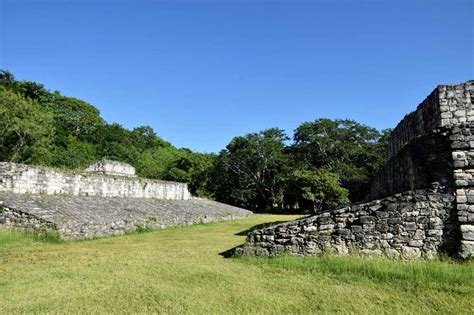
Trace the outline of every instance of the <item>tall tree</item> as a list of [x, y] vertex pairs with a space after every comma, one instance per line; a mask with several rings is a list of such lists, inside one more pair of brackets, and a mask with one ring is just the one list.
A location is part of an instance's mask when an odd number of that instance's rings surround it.
[[[257, 210], [269, 210], [277, 205], [281, 205], [283, 201], [284, 187], [284, 179], [287, 173], [287, 157], [285, 154], [285, 141], [289, 139], [282, 129], [275, 128], [271, 128], [258, 133], [253, 133], [242, 136], [236, 137], [228, 144], [227, 149], [220, 152], [216, 165], [220, 169], [215, 176], [224, 176], [228, 177], [227, 183], [220, 183], [226, 185], [230, 184], [233, 188], [221, 189], [217, 192], [216, 198], [224, 200], [231, 200], [233, 204], [244, 206]], [[229, 190], [231, 190], [230, 196], [223, 196], [218, 192], [225, 193]]]
[[0, 87], [0, 160], [14, 162], [30, 163], [48, 165], [51, 160], [51, 149], [53, 138], [55, 133], [52, 113], [41, 108], [38, 103], [30, 99], [27, 99], [12, 91]]
[[340, 186], [339, 176], [324, 168], [315, 171], [307, 170], [295, 170], [291, 175], [288, 182], [288, 189], [286, 197], [286, 201], [291, 205], [296, 204], [300, 210], [309, 210], [312, 212], [316, 213], [324, 209], [328, 209], [349, 203], [348, 194], [348, 190]]
[[343, 120], [339, 119], [333, 120], [323, 118], [301, 124], [295, 131], [293, 144], [290, 150], [299, 168], [313, 170], [325, 168], [339, 175], [343, 186], [349, 190], [351, 199], [355, 201], [363, 199], [367, 191], [371, 179], [378, 171], [384, 160], [384, 151], [382, 134], [374, 128], [347, 119]]

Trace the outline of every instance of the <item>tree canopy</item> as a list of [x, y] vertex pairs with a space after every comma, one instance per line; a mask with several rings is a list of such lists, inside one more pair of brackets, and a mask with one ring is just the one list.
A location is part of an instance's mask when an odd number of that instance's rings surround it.
[[140, 126], [130, 130], [116, 123], [107, 123], [100, 115], [100, 111], [92, 105], [79, 99], [62, 95], [58, 91], [50, 92], [42, 84], [30, 81], [18, 81], [9, 71], [0, 71], [0, 160], [76, 169], [81, 169], [101, 158], [106, 158], [125, 162], [134, 166], [140, 176], [157, 179], [187, 182], [193, 194], [257, 211], [319, 211], [365, 198], [371, 180], [383, 165], [389, 131], [380, 131], [352, 120], [319, 118], [311, 122], [305, 122], [296, 128], [292, 142], [284, 130], [273, 128], [236, 137], [218, 154], [197, 153], [185, 148], [180, 149], [159, 137], [151, 126]]

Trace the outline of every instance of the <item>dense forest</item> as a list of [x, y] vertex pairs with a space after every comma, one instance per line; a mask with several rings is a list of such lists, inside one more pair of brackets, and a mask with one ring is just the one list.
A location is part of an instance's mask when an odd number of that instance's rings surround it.
[[159, 137], [150, 126], [142, 126], [129, 130], [116, 123], [106, 123], [97, 108], [79, 99], [61, 95], [59, 91], [51, 92], [41, 84], [30, 81], [17, 81], [11, 72], [1, 70], [0, 75], [0, 161], [6, 161], [72, 169], [81, 169], [101, 158], [106, 158], [126, 162], [134, 166], [141, 177], [187, 182], [193, 194], [257, 211], [314, 211], [362, 200], [366, 194], [372, 178], [383, 164], [389, 130], [381, 131], [348, 119], [317, 119], [311, 122], [304, 122], [295, 129], [292, 139], [279, 127], [235, 137], [219, 154], [204, 154], [176, 147]]

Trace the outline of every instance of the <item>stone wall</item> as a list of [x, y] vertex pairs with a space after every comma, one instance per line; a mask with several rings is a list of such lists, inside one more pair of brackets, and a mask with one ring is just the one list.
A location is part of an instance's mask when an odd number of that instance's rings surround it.
[[397, 155], [389, 159], [379, 174], [373, 181], [370, 194], [368, 200], [380, 198], [404, 191], [430, 188], [434, 185], [439, 185], [445, 192], [453, 192], [453, 163], [451, 151], [451, 142], [449, 136], [449, 130], [444, 132], [438, 131], [415, 138], [408, 144], [398, 151]]
[[301, 254], [313, 254], [328, 251], [334, 251], [342, 253], [353, 251], [382, 254], [389, 256], [406, 258], [417, 257], [429, 258], [442, 251], [456, 257], [467, 258], [474, 254], [474, 81], [456, 85], [440, 85], [411, 113], [402, 120], [393, 131], [390, 137], [386, 164], [378, 176], [374, 179], [368, 200], [387, 198], [345, 208], [329, 211], [301, 220], [250, 233], [246, 245], [239, 249], [242, 253], [269, 254], [284, 251]]
[[384, 168], [374, 180], [368, 200], [387, 196], [408, 190], [430, 188], [434, 182], [453, 189], [452, 181], [453, 177], [452, 172], [451, 144], [452, 140], [451, 135], [453, 127], [467, 125], [474, 120], [474, 81], [467, 81], [466, 83], [455, 85], [439, 85], [418, 107], [415, 111], [405, 116], [403, 120], [392, 130], [387, 149], [387, 162]]
[[443, 252], [453, 256], [458, 252], [459, 236], [455, 205], [455, 197], [451, 194], [444, 194], [432, 191], [418, 191], [399, 194], [384, 199], [328, 211], [298, 220], [280, 224], [267, 228], [256, 230], [248, 234], [246, 244], [235, 251], [240, 254], [269, 255], [285, 252], [303, 255], [314, 255], [328, 252], [341, 254], [358, 253], [373, 255], [385, 255], [391, 258], [402, 258], [406, 259], [421, 258], [432, 258]]
[[450, 136], [451, 142], [452, 156], [454, 163], [454, 184], [456, 191], [457, 212], [460, 225], [461, 235], [461, 257], [467, 257], [474, 252], [474, 164], [474, 123], [472, 124], [466, 124], [453, 128]]
[[97, 162], [90, 165], [86, 170], [88, 172], [92, 172], [99, 173], [107, 175], [117, 176], [136, 177], [136, 173], [135, 168], [130, 165], [126, 163], [111, 160], [103, 159]]
[[418, 107], [415, 111], [405, 116], [404, 118], [394, 129], [391, 135], [387, 151], [388, 159], [394, 156], [407, 144], [411, 142], [414, 138], [428, 134], [439, 128], [446, 127], [451, 127], [468, 122], [474, 121], [474, 85], [474, 81], [467, 81], [466, 83], [455, 85], [439, 85]]
[[0, 162], [0, 229], [49, 230], [57, 232], [62, 239], [73, 240], [124, 234], [142, 228], [160, 228], [234, 219], [250, 216], [252, 212], [213, 201], [192, 197], [185, 183], [172, 182], [135, 178], [135, 168], [127, 164], [113, 161], [102, 160], [89, 167], [85, 172], [75, 173], [62, 172], [51, 169], [29, 165]]
[[99, 173], [81, 172], [83, 173], [68, 173], [59, 171], [30, 165], [0, 162], [0, 192], [5, 192], [54, 195], [63, 195], [86, 196], [142, 198], [150, 198], [186, 200], [192, 198], [188, 190], [187, 184], [182, 183], [145, 179], [133, 178], [122, 176], [112, 176]]
[[163, 228], [173, 226], [184, 226], [194, 224], [237, 219], [249, 216], [252, 212], [213, 201], [196, 198], [185, 200], [165, 200], [153, 198], [114, 198], [71, 196], [58, 196], [6, 193], [0, 193], [0, 229], [15, 228], [29, 230], [52, 230], [57, 232], [62, 239], [71, 240], [76, 240], [115, 235], [120, 235], [142, 228]]

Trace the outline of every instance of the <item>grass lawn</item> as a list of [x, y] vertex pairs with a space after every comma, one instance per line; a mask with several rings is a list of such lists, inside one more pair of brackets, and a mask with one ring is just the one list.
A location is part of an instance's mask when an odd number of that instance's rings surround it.
[[296, 216], [268, 215], [257, 215], [244, 220], [161, 230], [145, 233], [78, 242], [52, 243], [50, 239], [42, 240], [15, 232], [0, 232], [0, 313], [110, 313], [134, 313], [153, 312], [181, 314], [186, 313], [322, 313], [326, 312], [387, 313], [423, 313], [458, 314], [474, 312], [474, 263], [455, 263], [447, 261], [419, 262], [400, 262], [352, 257], [295, 257], [259, 258], [247, 257], [228, 259], [218, 254], [244, 242], [245, 237], [241, 232], [265, 222], [291, 220]]

